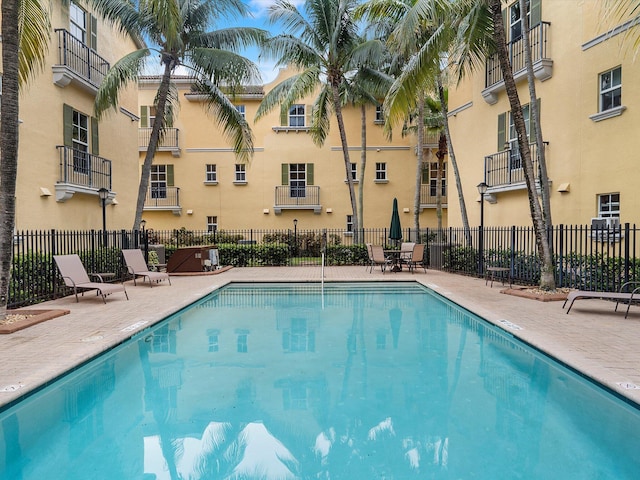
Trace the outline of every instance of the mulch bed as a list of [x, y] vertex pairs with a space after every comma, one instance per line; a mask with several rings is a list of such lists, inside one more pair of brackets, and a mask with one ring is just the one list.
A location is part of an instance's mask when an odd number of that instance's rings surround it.
[[10, 334], [29, 327], [36, 324], [70, 313], [70, 310], [53, 310], [19, 309], [17, 310], [8, 310], [6, 319], [0, 323], [0, 334]]
[[569, 290], [567, 289], [559, 289], [554, 292], [543, 291], [539, 289], [530, 287], [513, 287], [502, 290], [501, 293], [545, 302], [556, 301], [562, 301], [566, 300]]

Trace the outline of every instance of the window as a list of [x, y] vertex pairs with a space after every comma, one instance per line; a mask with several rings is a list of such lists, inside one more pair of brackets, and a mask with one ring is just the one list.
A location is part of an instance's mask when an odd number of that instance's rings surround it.
[[207, 164], [206, 167], [206, 178], [205, 183], [217, 183], [217, 166], [214, 164]]
[[[154, 124], [157, 114], [156, 107], [152, 105], [144, 105], [140, 107], [140, 124], [141, 128], [152, 128]], [[170, 127], [170, 119], [165, 126]]]
[[151, 198], [167, 198], [167, 165], [152, 165], [151, 170], [150, 178]]
[[604, 194], [598, 195], [598, 217], [603, 218], [620, 217], [620, 193], [611, 193], [609, 194]]
[[70, 25], [69, 29], [71, 34], [80, 41], [85, 44], [87, 43], [87, 14], [79, 5], [72, 1], [69, 7]]
[[375, 180], [378, 181], [386, 181], [387, 179], [386, 164], [385, 162], [378, 162], [376, 163], [376, 167]]
[[[510, 152], [510, 169], [518, 169], [522, 168], [522, 162], [519, 150], [517, 135], [513, 115], [509, 114], [509, 136], [508, 140]], [[528, 104], [522, 106], [522, 110], [524, 118], [527, 135], [529, 138], [531, 130], [530, 127], [531, 122], [530, 115], [530, 107]]]
[[357, 173], [357, 163], [351, 162], [350, 165], [351, 179], [355, 182], [359, 181], [358, 180]]
[[216, 232], [217, 230], [218, 225], [217, 216], [207, 216], [207, 232]]
[[73, 168], [75, 172], [83, 174], [89, 174], [89, 167], [90, 163], [89, 158], [89, 117], [75, 110], [72, 113], [72, 137], [73, 159]]
[[219, 350], [219, 330], [215, 329], [212, 329], [207, 331], [208, 341], [208, 352], [218, 352]]
[[[523, 27], [521, 17], [520, 3], [517, 0], [509, 9], [509, 26], [510, 40], [512, 43], [518, 41], [522, 37], [523, 31]], [[530, 4], [529, 0], [527, 0], [526, 3], [528, 22], [531, 28], [531, 19]]]
[[289, 164], [289, 177], [290, 193], [290, 197], [295, 198], [302, 198], [306, 197], [306, 164]]
[[599, 81], [599, 95], [600, 101], [599, 110], [600, 112], [621, 106], [621, 67], [618, 67], [600, 74]]
[[236, 331], [237, 339], [237, 352], [240, 353], [247, 353], [248, 351], [248, 331], [246, 330], [238, 330]]
[[289, 127], [305, 127], [305, 105], [297, 104], [292, 106], [289, 110]]
[[[429, 194], [432, 198], [437, 196], [437, 184], [438, 166], [438, 162], [430, 162], [429, 167]], [[441, 174], [441, 195], [444, 196], [446, 195], [446, 168], [444, 163]]]
[[235, 164], [235, 183], [246, 183], [246, 165], [244, 164]]
[[378, 105], [376, 106], [375, 115], [375, 123], [383, 123], [384, 121], [383, 109], [382, 105]]
[[237, 111], [241, 114], [242, 118], [246, 119], [246, 116], [245, 105], [237, 105], [236, 108]]
[[353, 233], [354, 229], [353, 222], [353, 216], [351, 215], [347, 215], [346, 218], [346, 232], [351, 233]]

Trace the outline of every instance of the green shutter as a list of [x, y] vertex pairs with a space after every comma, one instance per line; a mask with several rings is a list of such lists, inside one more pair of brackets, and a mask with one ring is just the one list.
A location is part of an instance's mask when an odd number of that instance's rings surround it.
[[423, 163], [421, 171], [422, 177], [421, 183], [424, 184], [429, 184], [429, 164], [427, 163]]
[[166, 166], [167, 186], [174, 186], [174, 165], [170, 164]]
[[148, 113], [149, 109], [148, 106], [141, 106], [140, 109], [140, 124], [141, 128], [147, 128], [148, 126]]
[[95, 155], [99, 155], [99, 143], [98, 126], [98, 122], [97, 118], [91, 117], [90, 121], [91, 123], [91, 152]]
[[288, 185], [289, 183], [289, 165], [287, 164], [281, 164], [281, 184], [284, 185]]
[[289, 111], [283, 108], [281, 109], [280, 120], [280, 126], [288, 126], [289, 124], [289, 119], [288, 121], [289, 115]]
[[310, 164], [306, 164], [306, 181], [307, 185], [314, 185], [314, 165], [315, 164], [311, 163]]
[[511, 41], [510, 40], [510, 26], [509, 11], [509, 7], [508, 7], [502, 10], [502, 12], [503, 25], [505, 32], [505, 37], [507, 42]]
[[311, 127], [312, 125], [312, 119], [313, 105], [306, 105], [305, 108], [305, 127]]
[[541, 0], [531, 0], [530, 5], [530, 29], [531, 29], [541, 23]]
[[497, 142], [498, 146], [497, 151], [499, 152], [505, 150], [505, 143], [507, 142], [506, 121], [507, 113], [503, 113], [498, 116]]
[[[533, 114], [533, 110], [530, 106], [529, 111], [529, 121], [530, 129], [528, 137], [529, 137], [529, 143], [536, 143], [536, 126]], [[537, 110], [539, 116], [541, 112], [540, 105], [540, 97], [536, 101]]]
[[97, 18], [92, 15], [90, 15], [90, 42], [89, 47], [97, 51]]
[[63, 142], [65, 146], [69, 147], [73, 147], [73, 108], [65, 103], [63, 106]]

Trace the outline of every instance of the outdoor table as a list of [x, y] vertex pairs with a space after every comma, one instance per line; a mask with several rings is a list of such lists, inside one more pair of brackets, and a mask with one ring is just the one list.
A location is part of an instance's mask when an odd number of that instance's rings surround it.
[[492, 287], [495, 276], [498, 274], [502, 282], [503, 287], [505, 283], [505, 273], [509, 283], [509, 287], [512, 288], [512, 282], [511, 269], [507, 267], [485, 267], [485, 286], [490, 279], [491, 283], [490, 285], [492, 289]]
[[391, 271], [394, 272], [398, 272], [402, 270], [402, 268], [400, 260], [400, 256], [403, 252], [400, 250], [383, 250], [385, 256], [389, 258], [392, 262], [392, 266]]

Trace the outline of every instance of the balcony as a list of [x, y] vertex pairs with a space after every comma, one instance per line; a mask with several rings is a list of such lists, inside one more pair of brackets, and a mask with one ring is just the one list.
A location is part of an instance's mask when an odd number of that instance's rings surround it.
[[58, 64], [52, 66], [54, 84], [63, 88], [72, 83], [95, 95], [110, 67], [109, 62], [97, 54], [96, 51], [87, 46], [64, 29], [56, 29], [55, 31], [58, 37]]
[[[485, 157], [485, 182], [489, 185], [488, 194], [492, 193], [515, 190], [526, 189], [524, 173], [522, 166], [522, 161], [519, 150], [516, 143], [516, 147], [501, 151]], [[539, 162], [537, 152], [537, 145], [534, 143], [529, 145], [533, 162], [536, 182], [539, 182]]]
[[[165, 128], [164, 135], [160, 140], [157, 147], [157, 152], [171, 152], [174, 157], [181, 157], [181, 151], [179, 137], [179, 129], [175, 128]], [[146, 152], [149, 144], [152, 128], [139, 128], [139, 152]]]
[[56, 188], [56, 200], [61, 203], [69, 199], [76, 193], [83, 193], [97, 196], [99, 188], [106, 188], [109, 192], [108, 203], [114, 199], [115, 193], [111, 192], [112, 182], [112, 165], [110, 160], [94, 155], [84, 151], [65, 146], [57, 146], [60, 157], [60, 173]]
[[279, 214], [284, 210], [313, 210], [315, 214], [320, 214], [322, 207], [319, 200], [320, 194], [320, 186], [304, 186], [296, 187], [284, 185], [285, 186], [275, 186], [275, 198], [274, 213]]
[[151, 187], [147, 189], [147, 192], [144, 205], [144, 211], [170, 211], [177, 216], [181, 215], [181, 208], [179, 198], [179, 187], [170, 187]]
[[[530, 30], [529, 36], [534, 74], [537, 79], [544, 81], [552, 77], [553, 70], [553, 61], [548, 55], [547, 47], [549, 22], [541, 22]], [[486, 64], [485, 88], [482, 92], [483, 99], [489, 104], [495, 104], [498, 100], [498, 93], [505, 89], [503, 76], [497, 55], [495, 54], [487, 59]], [[516, 82], [526, 77], [526, 69], [524, 49], [524, 43], [522, 38], [509, 44], [509, 54], [514, 76]]]
[[[420, 191], [420, 209], [431, 208], [436, 208], [436, 204], [437, 198], [435, 185], [423, 184]], [[447, 208], [447, 197], [446, 193], [441, 196], [441, 203], [443, 208]]]

